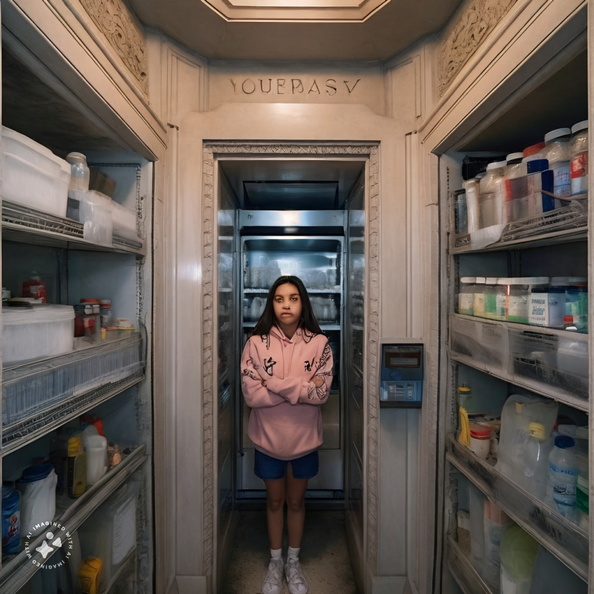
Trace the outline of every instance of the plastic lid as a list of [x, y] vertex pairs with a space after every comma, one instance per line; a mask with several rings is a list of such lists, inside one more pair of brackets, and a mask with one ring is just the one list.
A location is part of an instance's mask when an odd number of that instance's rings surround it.
[[544, 148], [545, 144], [545, 142], [540, 142], [525, 148], [524, 149], [522, 153], [524, 157], [527, 157], [532, 156], [537, 154]]
[[507, 165], [507, 161], [495, 161], [489, 163], [486, 168], [487, 171], [491, 171], [490, 170], [502, 168]]
[[468, 284], [473, 283], [476, 281], [476, 277], [461, 277], [460, 280], [461, 283]]
[[502, 285], [504, 285], [513, 284], [509, 281], [513, 281], [514, 279], [506, 277], [501, 277], [497, 279], [497, 284]]
[[582, 285], [588, 282], [588, 277], [552, 277], [550, 280], [551, 285], [557, 286], [574, 285]]
[[70, 152], [66, 157], [66, 161], [67, 161], [72, 164], [77, 163], [83, 162], [86, 163], [86, 157], [83, 153], [75, 152]]
[[540, 440], [544, 440], [546, 438], [545, 429], [544, 425], [540, 423], [536, 422], [529, 422], [529, 431], [530, 435]]
[[556, 447], [563, 449], [570, 448], [574, 446], [575, 442], [573, 438], [569, 436], [565, 435], [558, 435], [555, 439], [554, 443]]
[[21, 482], [28, 483], [44, 479], [50, 474], [53, 469], [53, 465], [49, 462], [46, 461], [29, 467], [23, 470], [21, 477], [19, 480]]
[[65, 305], [39, 304], [29, 308], [20, 308], [6, 307], [2, 308], [2, 317], [4, 325], [52, 322], [74, 319], [75, 315], [73, 306]]
[[468, 386], [460, 386], [457, 388], [458, 392], [462, 392], [466, 393], [471, 392], [471, 388]]
[[560, 138], [571, 135], [571, 128], [559, 128], [548, 132], [545, 134], [544, 139], [545, 143]]
[[486, 284], [493, 285], [497, 284], [498, 280], [498, 278], [496, 277], [487, 277], [485, 280]]
[[510, 162], [510, 161], [514, 161], [518, 162], [522, 160], [524, 156], [523, 152], [515, 152], [507, 155], [506, 160], [507, 164], [511, 163]]
[[577, 123], [572, 126], [571, 130], [572, 134], [574, 134], [580, 131], [589, 129], [588, 128], [588, 120], [584, 120], [582, 121]]
[[506, 284], [515, 285], [545, 285], [549, 283], [549, 277], [514, 277], [507, 279], [508, 283]]
[[476, 437], [480, 437], [485, 438], [490, 436], [492, 431], [491, 427], [486, 426], [471, 422], [469, 425], [470, 431], [470, 435]]
[[486, 280], [485, 277], [476, 277], [475, 282], [477, 284], [485, 284]]
[[101, 302], [97, 299], [91, 298], [85, 298], [80, 300], [80, 303], [87, 303], [94, 304], [98, 304]]

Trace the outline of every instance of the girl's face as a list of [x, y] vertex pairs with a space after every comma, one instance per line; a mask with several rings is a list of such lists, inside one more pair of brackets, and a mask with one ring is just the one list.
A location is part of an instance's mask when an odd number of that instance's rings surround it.
[[302, 310], [302, 304], [298, 289], [296, 286], [290, 283], [283, 283], [277, 287], [273, 300], [273, 306], [276, 319], [278, 325], [287, 337], [291, 338], [295, 331], [298, 327], [300, 322]]

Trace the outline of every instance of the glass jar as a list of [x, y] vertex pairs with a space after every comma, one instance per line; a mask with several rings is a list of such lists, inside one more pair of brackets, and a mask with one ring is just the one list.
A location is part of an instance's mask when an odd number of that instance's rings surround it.
[[473, 311], [475, 287], [475, 283], [476, 277], [461, 277], [457, 303], [457, 313], [467, 315], [474, 315]]
[[455, 199], [455, 234], [466, 234], [468, 231], [467, 208], [466, 201], [466, 195], [465, 191], [461, 191], [456, 194]]
[[[556, 196], [571, 196], [570, 161], [570, 150], [571, 128], [560, 128], [551, 131], [544, 135], [545, 145], [543, 152], [543, 156], [549, 161], [549, 168], [554, 171], [553, 192]], [[559, 199], [555, 198], [554, 204], [555, 208], [559, 208], [563, 204]]]
[[570, 164], [571, 194], [574, 195], [581, 194], [587, 192], [588, 188], [588, 119], [575, 124], [571, 129], [572, 133], [570, 144]]
[[66, 156], [66, 161], [71, 164], [71, 176], [69, 186], [69, 190], [89, 190], [90, 172], [85, 155], [77, 152], [71, 152]]

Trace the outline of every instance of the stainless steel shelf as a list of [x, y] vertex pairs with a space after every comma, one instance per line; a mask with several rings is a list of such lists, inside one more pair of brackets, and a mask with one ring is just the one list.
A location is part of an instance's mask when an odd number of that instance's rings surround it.
[[58, 217], [3, 200], [2, 205], [2, 239], [10, 241], [59, 248], [134, 254], [140, 256], [146, 256], [142, 240], [134, 241], [118, 236], [113, 236], [113, 246], [98, 245], [83, 239], [83, 223], [70, 219]]
[[35, 416], [31, 416], [15, 424], [3, 428], [2, 435], [2, 445], [0, 451], [0, 456], [4, 456], [18, 449], [33, 440], [45, 435], [84, 413], [103, 402], [114, 397], [144, 380], [144, 371], [140, 370], [129, 377], [113, 382], [109, 382], [98, 388], [71, 398], [64, 402]]
[[[124, 458], [120, 464], [110, 471], [97, 483], [88, 489], [81, 497], [77, 499], [61, 514], [53, 520], [65, 534], [73, 534], [85, 520], [123, 484], [147, 459], [145, 445], [140, 445]], [[4, 594], [16, 594], [31, 578], [39, 569], [41, 564], [51, 562], [51, 554], [44, 560], [42, 556], [36, 549], [42, 542], [45, 534], [42, 534], [29, 544], [29, 551], [23, 550], [0, 569], [0, 591]]]
[[479, 458], [469, 449], [458, 443], [451, 435], [447, 443], [448, 450], [446, 454], [447, 461], [459, 471], [528, 533], [545, 547], [563, 563], [581, 578], [588, 581], [589, 539], [586, 532], [525, 491], [487, 462]]

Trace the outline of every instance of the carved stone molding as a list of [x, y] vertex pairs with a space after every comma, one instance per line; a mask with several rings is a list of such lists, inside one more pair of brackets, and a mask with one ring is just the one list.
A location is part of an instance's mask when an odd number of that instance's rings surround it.
[[488, 35], [518, 0], [472, 0], [466, 7], [451, 28], [449, 33], [441, 44], [438, 53], [438, 82], [439, 96], [441, 97], [455, 76], [483, 42]]
[[379, 404], [378, 395], [379, 361], [379, 232], [380, 204], [379, 187], [380, 169], [378, 144], [364, 143], [323, 143], [313, 144], [218, 142], [206, 142], [203, 147], [202, 213], [202, 296], [203, 304], [202, 327], [203, 331], [202, 378], [204, 453], [204, 496], [203, 501], [204, 529], [203, 536], [204, 566], [210, 579], [213, 574], [214, 552], [216, 544], [215, 507], [217, 500], [215, 480], [216, 451], [214, 447], [216, 438], [215, 381], [213, 370], [213, 355], [217, 347], [217, 327], [213, 309], [216, 298], [214, 280], [214, 264], [217, 260], [216, 248], [217, 200], [215, 185], [216, 159], [226, 155], [304, 157], [334, 158], [360, 156], [365, 158], [368, 164], [366, 216], [366, 279], [365, 300], [366, 306], [365, 337], [365, 381], [364, 386], [366, 423], [368, 430], [366, 443], [367, 473], [365, 481], [367, 536], [367, 562], [376, 572], [378, 555], [378, 536]]
[[122, 0], [79, 0], [85, 10], [105, 36], [111, 46], [138, 83], [144, 93], [148, 94], [148, 68], [142, 29], [134, 19]]

